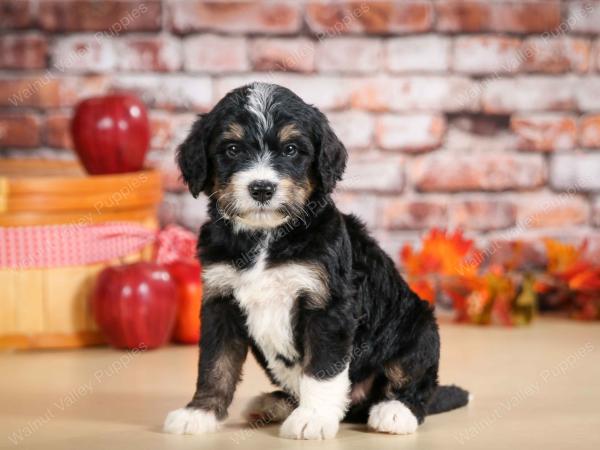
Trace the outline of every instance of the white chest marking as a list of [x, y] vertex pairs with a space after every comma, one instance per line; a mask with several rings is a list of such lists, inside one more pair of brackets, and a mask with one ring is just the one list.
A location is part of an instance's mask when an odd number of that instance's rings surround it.
[[315, 264], [299, 263], [289, 263], [267, 268], [265, 263], [266, 251], [262, 250], [253, 267], [243, 270], [238, 270], [229, 264], [213, 264], [204, 268], [203, 275], [206, 298], [209, 302], [211, 297], [232, 294], [247, 317], [246, 324], [248, 331], [265, 356], [270, 370], [278, 380], [292, 392], [297, 392], [301, 370], [299, 366], [288, 367], [276, 357], [280, 355], [290, 360], [295, 360], [299, 356], [294, 344], [292, 324], [292, 311], [299, 294], [306, 293], [316, 305], [326, 300], [327, 284], [323, 270]]

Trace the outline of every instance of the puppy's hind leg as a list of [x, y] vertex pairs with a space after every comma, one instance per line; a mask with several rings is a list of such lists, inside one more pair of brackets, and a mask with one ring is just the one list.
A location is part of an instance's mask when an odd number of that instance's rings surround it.
[[249, 424], [264, 425], [272, 423], [281, 422], [287, 418], [297, 405], [296, 400], [291, 396], [283, 391], [275, 391], [270, 393], [264, 393], [253, 398], [249, 403], [243, 413], [245, 419]]
[[384, 388], [384, 399], [373, 405], [370, 410], [367, 425], [372, 429], [376, 431], [394, 434], [411, 434], [416, 432], [418, 425], [423, 422], [426, 414], [426, 406], [437, 385], [437, 367], [427, 370], [422, 378], [414, 380], [403, 374], [400, 368], [392, 369], [386, 366], [386, 377], [391, 370], [395, 371], [395, 375], [388, 379]]

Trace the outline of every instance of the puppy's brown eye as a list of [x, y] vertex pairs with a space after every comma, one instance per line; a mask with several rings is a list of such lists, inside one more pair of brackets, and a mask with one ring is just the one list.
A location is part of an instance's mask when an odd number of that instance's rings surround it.
[[235, 158], [239, 155], [240, 151], [240, 147], [236, 144], [228, 144], [226, 148], [226, 152], [227, 156], [231, 158]]
[[296, 155], [298, 148], [296, 144], [288, 144], [284, 147], [283, 154], [284, 155], [290, 157]]

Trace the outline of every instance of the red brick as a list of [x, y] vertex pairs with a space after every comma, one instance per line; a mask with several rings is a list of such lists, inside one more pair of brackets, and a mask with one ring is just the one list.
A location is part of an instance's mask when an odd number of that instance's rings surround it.
[[519, 52], [521, 41], [515, 38], [499, 36], [462, 36], [455, 39], [452, 58], [452, 65], [454, 71], [475, 74], [506, 73], [518, 72], [522, 61]]
[[558, 0], [533, 0], [524, 2], [491, 2], [490, 18], [490, 23], [489, 30], [494, 31], [524, 33], [536, 33], [549, 32], [553, 31], [560, 26], [561, 20], [561, 2]]
[[362, 155], [353, 155], [349, 160], [347, 168], [343, 179], [338, 189], [342, 191], [361, 191], [386, 193], [401, 193], [404, 187], [404, 159], [401, 157], [384, 155], [377, 153], [369, 153]]
[[385, 64], [387, 69], [393, 72], [409, 72], [413, 71], [432, 72], [444, 72], [449, 69], [450, 59], [450, 38], [434, 35], [402, 37], [387, 40], [385, 46]]
[[60, 86], [61, 102], [59, 106], [73, 106], [83, 99], [94, 96], [102, 95], [106, 94], [109, 88], [109, 84], [110, 80], [105, 76], [101, 75], [88, 76], [66, 77], [60, 80]]
[[487, 231], [503, 229], [511, 227], [515, 225], [516, 215], [516, 208], [514, 204], [508, 201], [496, 200], [473, 199], [452, 203], [449, 210], [449, 223], [451, 228], [459, 228], [467, 230]]
[[110, 36], [118, 35], [125, 32], [134, 31], [152, 31], [160, 29], [161, 21], [161, 2], [157, 0], [106, 0], [99, 2], [95, 0], [74, 0], [70, 1], [58, 0], [45, 0], [39, 3], [39, 21], [42, 28], [51, 31], [96, 31], [105, 32]]
[[361, 78], [354, 80], [351, 84], [351, 104], [352, 108], [378, 112], [381, 111], [387, 111], [391, 109], [391, 105], [390, 92], [395, 89], [396, 81], [387, 77], [380, 76], [375, 78]]
[[436, 227], [447, 227], [447, 206], [441, 201], [413, 199], [395, 198], [381, 201], [378, 215], [381, 219], [381, 227], [390, 230], [412, 230]]
[[368, 114], [358, 111], [346, 111], [344, 112], [335, 112], [328, 114], [328, 118], [333, 128], [337, 135], [348, 149], [367, 149], [372, 143], [374, 131], [374, 119]]
[[165, 192], [161, 203], [159, 207], [158, 213], [158, 217], [161, 228], [169, 224], [178, 223], [180, 216], [181, 210], [180, 199], [183, 195], [167, 192]]
[[587, 148], [600, 148], [600, 114], [591, 114], [581, 118], [579, 125], [579, 142], [582, 147]]
[[566, 2], [567, 13], [567, 17], [560, 29], [562, 32], [571, 31], [585, 33], [600, 33], [600, 1], [594, 0], [587, 0], [583, 1], [574, 1]]
[[0, 29], [6, 30], [7, 29], [20, 29], [32, 27], [34, 20], [32, 9], [32, 2], [29, 0], [3, 0], [0, 4]]
[[28, 33], [30, 34], [12, 35], [6, 35], [0, 36], [0, 68], [7, 69], [40, 69], [46, 67], [47, 49], [47, 42], [45, 38], [38, 34]]
[[476, 152], [482, 149], [489, 153], [512, 151], [517, 149], [517, 140], [515, 135], [508, 130], [505, 118], [499, 118], [495, 120], [494, 116], [474, 115], [467, 116], [459, 116], [452, 118], [448, 128], [444, 142], [444, 149], [463, 151], [465, 152], [472, 151]]
[[436, 29], [448, 32], [474, 32], [487, 30], [489, 28], [490, 16], [490, 3], [483, 0], [440, 0], [435, 3], [437, 21], [436, 24]]
[[520, 197], [518, 205], [518, 219], [519, 227], [524, 229], [537, 228], [554, 228], [578, 225], [588, 224], [590, 219], [590, 206], [584, 198], [570, 193], [555, 195], [540, 195]]
[[126, 71], [140, 71], [169, 72], [178, 71], [182, 65], [182, 50], [180, 40], [167, 35], [160, 34], [151, 36], [127, 36], [116, 41], [116, 47], [118, 56], [117, 61], [118, 69]]
[[220, 77], [216, 82], [216, 87], [215, 98], [219, 99], [231, 90], [248, 83], [259, 81], [279, 84], [290, 89], [298, 95], [306, 102], [324, 110], [337, 110], [347, 108], [350, 98], [350, 92], [344, 80], [336, 76], [310, 75], [305, 75], [279, 72], [263, 73], [253, 73], [235, 76]]
[[390, 78], [381, 76], [374, 78], [363, 78], [354, 80], [351, 87], [351, 101], [354, 108], [364, 109], [372, 111], [397, 111], [432, 110], [452, 112], [478, 109], [480, 91], [475, 82], [466, 78], [454, 76], [421, 76]]
[[547, 32], [555, 30], [560, 25], [561, 17], [561, 5], [559, 0], [529, 0], [524, 2], [504, 1], [472, 0], [442, 0], [436, 3], [437, 23], [436, 28], [441, 31], [449, 32], [469, 32], [492, 31], [522, 33]]
[[37, 116], [30, 114], [8, 114], [4, 113], [0, 115], [0, 148], [34, 148], [40, 145], [39, 133], [40, 129], [40, 122]]
[[150, 116], [151, 137], [150, 148], [156, 150], [172, 151], [186, 138], [190, 131], [193, 122], [197, 119], [197, 115], [192, 113], [174, 114], [169, 112], [159, 111], [151, 111]]
[[447, 112], [468, 111], [476, 111], [479, 106], [479, 92], [476, 87], [476, 83], [468, 78], [457, 76], [444, 76], [440, 77], [430, 76], [420, 76], [408, 78], [397, 78], [394, 88], [390, 95], [391, 102], [390, 109], [394, 111], [407, 111], [412, 109], [423, 110], [438, 110]]
[[106, 72], [113, 71], [117, 63], [117, 59], [122, 57], [122, 54], [118, 57], [116, 53], [111, 39], [98, 39], [92, 35], [75, 35], [57, 39], [53, 44], [51, 51], [52, 67], [62, 72]]
[[493, 154], [485, 153], [457, 153], [440, 152], [419, 157], [409, 171], [414, 185], [419, 191], [439, 191], [444, 192], [475, 191], [479, 190], [486, 191], [521, 190], [530, 189], [544, 185], [546, 177], [546, 170], [544, 159], [539, 155], [518, 155], [497, 153]]
[[160, 160], [155, 157], [149, 159], [148, 164], [152, 167], [160, 170], [163, 189], [168, 193], [187, 193], [188, 191], [187, 187], [183, 182], [180, 170], [175, 161], [174, 153], [168, 152], [161, 152], [161, 156]]
[[531, 76], [529, 77], [519, 77], [511, 79], [494, 79], [483, 84], [482, 106], [485, 112], [497, 114], [518, 111], [561, 111], [575, 109], [576, 102], [573, 83], [573, 79], [541, 76]]
[[520, 149], [546, 152], [570, 150], [574, 148], [577, 140], [577, 125], [574, 117], [560, 114], [536, 114], [532, 115], [513, 115], [511, 118], [511, 128], [518, 137], [518, 145]]
[[294, 2], [286, 1], [277, 3], [265, 1], [248, 2], [240, 1], [227, 2], [198, 0], [175, 0], [168, 4], [170, 9], [169, 19], [171, 28], [179, 33], [187, 33], [193, 31], [209, 30], [233, 33], [262, 33], [291, 34], [300, 30], [301, 22], [300, 5]]
[[399, 265], [399, 256], [402, 249], [405, 245], [410, 245], [414, 248], [419, 248], [422, 243], [422, 232], [414, 230], [391, 231], [385, 230], [374, 230], [373, 235], [381, 247], [392, 259], [396, 264], [399, 270], [404, 270]]
[[380, 1], [368, 2], [362, 2], [354, 1], [329, 3], [310, 1], [306, 8], [306, 20], [310, 30], [317, 34], [331, 36], [346, 33], [409, 33], [426, 31], [431, 29], [433, 21], [433, 9], [430, 3], [421, 0], [417, 1], [406, 0], [401, 2]]
[[600, 95], [595, 94], [600, 92], [600, 76], [590, 76], [588, 77], [578, 79], [575, 85], [575, 94], [577, 101], [578, 108], [583, 111], [590, 111], [595, 112], [600, 110]]
[[591, 45], [589, 40], [569, 37], [553, 38], [545, 37], [530, 37], [526, 39], [520, 53], [523, 59], [522, 70], [530, 72], [542, 72], [551, 73], [578, 72], [583, 73], [589, 70], [591, 58]]
[[306, 38], [256, 38], [250, 43], [249, 52], [250, 59], [253, 69], [261, 71], [280, 71], [303, 72], [312, 72], [315, 68], [315, 46], [314, 42]]
[[416, 152], [430, 150], [439, 147], [442, 142], [446, 128], [446, 121], [444, 116], [431, 114], [415, 114], [411, 115], [392, 115], [380, 116], [377, 121], [375, 133], [377, 145], [384, 150], [396, 150], [408, 152]]
[[600, 178], [598, 175], [600, 172], [600, 153], [579, 153], [577, 154], [557, 154], [552, 159], [550, 167], [550, 178], [551, 186], [556, 190], [571, 192], [594, 191], [600, 191]]
[[364, 221], [370, 229], [374, 229], [377, 225], [377, 197], [374, 195], [347, 192], [339, 190], [334, 193], [333, 198], [338, 209], [342, 212], [348, 214], [354, 214]]
[[150, 120], [151, 138], [150, 147], [151, 149], [164, 150], [170, 148], [172, 142], [174, 130], [174, 123], [173, 116], [169, 113], [155, 111], [150, 112]]
[[213, 96], [212, 83], [209, 77], [195, 75], [175, 74], [158, 75], [154, 74], [116, 75], [111, 82], [112, 91], [132, 91], [138, 94], [148, 107], [168, 110], [177, 109], [196, 111], [206, 111], [213, 106]]
[[517, 137], [512, 133], [505, 131], [491, 135], [484, 135], [467, 131], [454, 126], [449, 126], [443, 144], [443, 148], [448, 150], [465, 151], [478, 151], [484, 149], [489, 153], [511, 151], [517, 149]]
[[73, 145], [70, 126], [71, 126], [71, 114], [60, 112], [54, 112], [47, 115], [43, 131], [43, 141], [44, 145], [51, 148], [66, 149], [72, 149]]
[[213, 73], [232, 72], [238, 72], [245, 71], [249, 68], [246, 41], [243, 37], [226, 37], [208, 34], [186, 38], [184, 42], [184, 67], [187, 72], [193, 71]]
[[55, 74], [47, 73], [36, 77], [5, 77], [0, 80], [0, 106], [27, 106], [43, 108], [67, 106], [72, 106], [79, 100], [86, 97], [106, 92], [107, 82], [106, 78], [98, 76], [73, 78], [67, 77], [56, 78]]
[[339, 37], [337, 38], [327, 39], [323, 40], [318, 44], [316, 58], [316, 65], [318, 71], [325, 72], [345, 72], [366, 73], [378, 71], [382, 63], [382, 44], [379, 39], [355, 37]]
[[197, 114], [190, 112], [185, 112], [187, 113], [182, 113], [171, 116], [171, 120], [173, 121], [173, 137], [171, 143], [171, 148], [174, 149], [181, 143], [183, 142], [188, 135], [191, 129], [193, 124], [198, 118]]

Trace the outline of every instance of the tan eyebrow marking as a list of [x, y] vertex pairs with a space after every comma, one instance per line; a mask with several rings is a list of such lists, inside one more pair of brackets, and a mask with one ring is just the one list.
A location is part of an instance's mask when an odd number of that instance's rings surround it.
[[224, 139], [242, 140], [245, 134], [243, 127], [240, 124], [236, 123], [231, 123], [228, 128], [223, 134]]
[[300, 135], [300, 133], [297, 129], [294, 124], [288, 124], [281, 128], [281, 129], [278, 133], [279, 140], [282, 142], [294, 137]]

